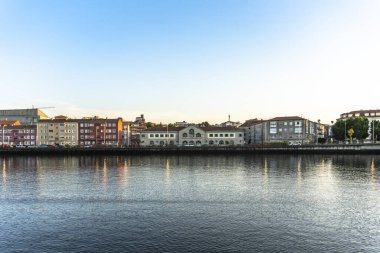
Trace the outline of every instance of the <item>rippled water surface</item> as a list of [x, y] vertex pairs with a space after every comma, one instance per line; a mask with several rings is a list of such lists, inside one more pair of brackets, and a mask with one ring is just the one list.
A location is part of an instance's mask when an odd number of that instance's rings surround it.
[[228, 156], [72, 156], [28, 157], [24, 156], [0, 157], [1, 174], [0, 187], [0, 252], [264, 252], [380, 252], [380, 156], [277, 156]]

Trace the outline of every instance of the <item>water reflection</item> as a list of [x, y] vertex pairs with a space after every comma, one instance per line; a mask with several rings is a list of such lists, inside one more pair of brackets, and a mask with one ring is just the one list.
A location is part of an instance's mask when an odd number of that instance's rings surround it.
[[[227, 251], [258, 252], [266, 251], [271, 252], [323, 252], [327, 251], [352, 252], [380, 251], [380, 211], [379, 207], [380, 197], [377, 176], [380, 156], [292, 155], [174, 156], [119, 156], [1, 157], [2, 177], [0, 188], [0, 219], [2, 223], [0, 235], [0, 252], [27, 252], [32, 244], [36, 252], [42, 252], [50, 246], [52, 252], [74, 251], [79, 248], [84, 252], [99, 252], [110, 251], [121, 252], [127, 248], [136, 252], [163, 251], [180, 252], [190, 251], [199, 252], [218, 252], [224, 247]], [[17, 241], [17, 249], [13, 242]]]
[[166, 179], [167, 183], [170, 183], [170, 159], [167, 159], [166, 162]]
[[2, 161], [2, 174], [3, 184], [5, 188], [6, 182], [6, 176], [7, 178], [6, 171], [6, 162], [4, 158]]

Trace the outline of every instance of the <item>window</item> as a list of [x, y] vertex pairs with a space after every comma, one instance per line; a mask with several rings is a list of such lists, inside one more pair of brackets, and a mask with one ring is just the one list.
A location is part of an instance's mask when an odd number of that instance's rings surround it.
[[189, 132], [189, 134], [192, 138], [194, 135], [194, 129], [190, 129]]
[[209, 142], [209, 145], [213, 145], [214, 143], [213, 139], [212, 141], [211, 139]]
[[271, 123], [270, 121], [270, 127], [276, 127], [277, 126], [277, 122], [276, 121], [272, 121]]
[[209, 137], [213, 137], [213, 134], [209, 134]]
[[202, 134], [198, 133], [197, 132], [196, 137], [200, 138], [202, 136], [200, 135]]
[[160, 134], [160, 137], [163, 138], [164, 136], [164, 134]]
[[183, 133], [183, 135], [181, 135], [185, 138], [188, 137], [187, 133]]
[[218, 137], [218, 134], [213, 135], [216, 137]]
[[225, 137], [228, 137], [228, 134], [225, 134]]
[[242, 134], [240, 132], [239, 137], [242, 137]]
[[234, 137], [234, 134], [230, 134], [230, 137]]
[[144, 138], [145, 138], [145, 134], [142, 134], [141, 137]]
[[154, 138], [154, 134], [149, 134], [150, 139], [151, 138]]
[[170, 137], [173, 138], [174, 136], [174, 134], [170, 134]]
[[158, 138], [159, 136], [159, 134], [155, 134], [155, 137]]

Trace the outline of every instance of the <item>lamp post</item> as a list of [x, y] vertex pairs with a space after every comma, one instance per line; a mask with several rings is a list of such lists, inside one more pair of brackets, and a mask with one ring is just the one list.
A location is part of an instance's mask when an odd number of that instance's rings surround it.
[[372, 120], [373, 125], [372, 128], [372, 135], [373, 143], [375, 143], [375, 139], [374, 136], [375, 138], [374, 133], [374, 126], [375, 120]]
[[344, 131], [345, 129], [344, 134], [344, 144], [346, 144], [346, 120], [344, 120], [345, 124], [345, 128]]

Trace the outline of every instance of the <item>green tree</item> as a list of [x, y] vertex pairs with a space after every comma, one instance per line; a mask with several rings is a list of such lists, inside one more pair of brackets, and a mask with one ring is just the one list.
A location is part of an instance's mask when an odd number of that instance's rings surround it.
[[[368, 137], [369, 123], [368, 119], [365, 117], [356, 117], [354, 118], [349, 118], [345, 120], [340, 119], [336, 121], [336, 123], [332, 126], [332, 130], [335, 139], [341, 141], [345, 140], [345, 138], [348, 138], [348, 131], [351, 127], [354, 131], [353, 138], [355, 138], [358, 140], [363, 140], [367, 138]], [[346, 132], [346, 137], [345, 135]]]
[[369, 123], [368, 118], [364, 117], [356, 117], [354, 118], [349, 118], [347, 121], [347, 129], [353, 128], [354, 131], [353, 138], [355, 138], [358, 140], [362, 140], [366, 139], [369, 135], [368, 133], [369, 129]]
[[[375, 137], [374, 139], [377, 141], [380, 141], [380, 121], [374, 120], [376, 121], [371, 122], [370, 127], [370, 132], [371, 136], [373, 133]], [[373, 139], [372, 137], [371, 139]]]
[[146, 125], [147, 128], [149, 128], [153, 127], [153, 123], [151, 122], [147, 122]]
[[346, 126], [344, 120], [338, 119], [332, 127], [332, 131], [335, 139], [341, 141], [343, 141], [345, 138], [345, 128]]

